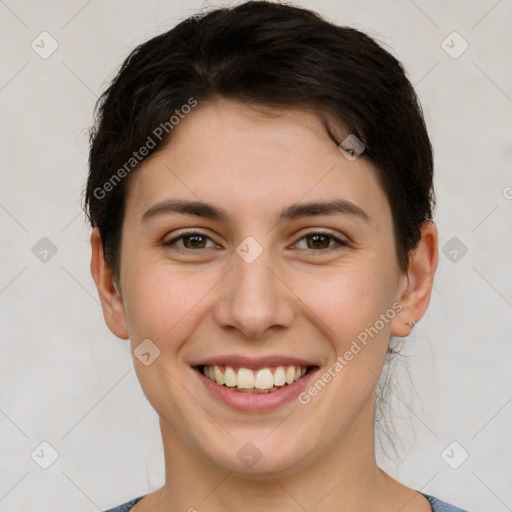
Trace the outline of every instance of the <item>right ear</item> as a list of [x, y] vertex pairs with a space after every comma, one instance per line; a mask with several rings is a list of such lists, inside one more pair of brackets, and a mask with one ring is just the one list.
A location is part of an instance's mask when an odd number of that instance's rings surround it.
[[94, 228], [91, 234], [91, 245], [92, 249], [91, 262], [91, 273], [96, 285], [101, 303], [105, 321], [110, 330], [118, 337], [122, 339], [129, 339], [128, 332], [126, 328], [126, 323], [121, 293], [118, 290], [111, 270], [105, 259], [100, 232], [98, 228]]

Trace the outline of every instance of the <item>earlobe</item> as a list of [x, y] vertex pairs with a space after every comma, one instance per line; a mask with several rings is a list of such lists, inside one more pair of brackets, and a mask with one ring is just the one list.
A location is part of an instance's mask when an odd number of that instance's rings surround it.
[[98, 228], [94, 228], [91, 234], [91, 272], [97, 288], [102, 308], [105, 321], [110, 330], [118, 337], [122, 339], [128, 339], [128, 332], [126, 328], [126, 324], [123, 304], [121, 295], [110, 268], [105, 260], [101, 236]]
[[438, 238], [436, 226], [431, 221], [425, 221], [421, 228], [421, 239], [415, 250], [410, 253], [408, 269], [399, 293], [398, 301], [402, 306], [402, 310], [393, 320], [391, 326], [392, 335], [399, 337], [408, 336], [417, 322], [422, 318], [429, 304], [433, 285], [433, 281], [438, 262]]

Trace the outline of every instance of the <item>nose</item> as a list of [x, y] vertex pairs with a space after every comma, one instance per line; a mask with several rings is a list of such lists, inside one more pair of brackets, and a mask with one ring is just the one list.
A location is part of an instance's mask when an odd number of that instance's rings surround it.
[[215, 322], [223, 328], [235, 328], [242, 332], [246, 338], [256, 339], [263, 338], [268, 335], [268, 331], [287, 328], [291, 326], [294, 320], [297, 309], [297, 299], [290, 287], [286, 283], [284, 271], [270, 255], [270, 251], [264, 250], [254, 261], [248, 262], [236, 252], [233, 256], [233, 266], [225, 278], [221, 294], [217, 299], [214, 311]]

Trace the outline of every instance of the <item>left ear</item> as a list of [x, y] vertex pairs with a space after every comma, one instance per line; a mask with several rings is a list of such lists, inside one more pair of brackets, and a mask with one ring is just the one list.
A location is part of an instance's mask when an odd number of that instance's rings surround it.
[[407, 324], [411, 322], [416, 323], [422, 318], [429, 304], [433, 285], [434, 276], [438, 263], [438, 236], [436, 226], [430, 221], [425, 221], [421, 227], [421, 239], [416, 248], [409, 254], [409, 263], [407, 271], [404, 275], [397, 300], [403, 307], [391, 322], [391, 334], [398, 337], [404, 337], [410, 334], [412, 327]]

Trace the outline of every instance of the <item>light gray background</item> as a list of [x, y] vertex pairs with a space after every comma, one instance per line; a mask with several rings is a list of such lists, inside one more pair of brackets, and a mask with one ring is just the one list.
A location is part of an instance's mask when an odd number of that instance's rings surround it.
[[[141, 42], [169, 28], [207, 3], [200, 1], [42, 1], [0, 0], [1, 73], [0, 77], [1, 149], [0, 228], [1, 232], [0, 307], [2, 350], [0, 360], [0, 512], [71, 510], [81, 512], [103, 510], [159, 487], [163, 482], [163, 462], [157, 418], [140, 389], [133, 368], [128, 342], [116, 339], [105, 326], [89, 269], [89, 231], [80, 208], [80, 195], [87, 171], [88, 134], [94, 102], [128, 52]], [[440, 262], [430, 309], [406, 342], [408, 374], [399, 370], [394, 387], [397, 454], [382, 458], [381, 465], [402, 482], [474, 512], [512, 511], [512, 347], [512, 240], [511, 114], [512, 110], [511, 0], [433, 1], [422, 0], [364, 1], [302, 0], [297, 4], [313, 8], [335, 22], [355, 26], [388, 45], [405, 66], [423, 104], [435, 151], [438, 204], [436, 220], [440, 235]], [[60, 45], [46, 60], [30, 47], [46, 30]], [[42, 237], [48, 237], [59, 251], [45, 262], [31, 249]], [[455, 236], [468, 250], [445, 255], [442, 249]], [[59, 457], [47, 470], [38, 466], [52, 455], [40, 442], [51, 443]], [[464, 43], [454, 36], [443, 42], [455, 30], [470, 44], [459, 58], [450, 57]], [[460, 463], [465, 449], [470, 457], [457, 469], [448, 466]], [[441, 453], [455, 440], [455, 448]]]

